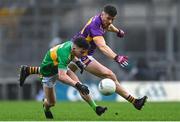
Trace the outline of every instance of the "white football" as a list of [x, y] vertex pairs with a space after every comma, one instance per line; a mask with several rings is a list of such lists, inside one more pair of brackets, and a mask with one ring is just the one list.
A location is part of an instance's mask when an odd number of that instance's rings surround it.
[[115, 82], [112, 80], [108, 78], [104, 78], [106, 79], [101, 80], [98, 87], [100, 92], [104, 95], [108, 96], [109, 95], [113, 94], [115, 92], [116, 88]]

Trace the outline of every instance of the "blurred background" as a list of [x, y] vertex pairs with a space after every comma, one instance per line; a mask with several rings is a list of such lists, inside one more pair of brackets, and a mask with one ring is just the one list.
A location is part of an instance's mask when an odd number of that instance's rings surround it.
[[[108, 4], [112, 4], [116, 6], [118, 11], [117, 19], [114, 21], [114, 25], [124, 30], [126, 34], [124, 38], [118, 39], [114, 33], [106, 33], [105, 38], [108, 45], [117, 53], [128, 55], [130, 59], [130, 66], [126, 69], [118, 68], [120, 67], [97, 50], [97, 52], [94, 57], [100, 62], [112, 70], [122, 82], [128, 90], [137, 96], [140, 96], [146, 94], [150, 96], [150, 100], [167, 100], [180, 100], [180, 95], [178, 95], [177, 90], [180, 86], [180, 33], [180, 1], [176, 0], [0, 0], [0, 100], [40, 100], [43, 96], [41, 88], [41, 84], [37, 76], [31, 76], [22, 89], [18, 85], [18, 68], [24, 64], [35, 66], [39, 66], [47, 50], [54, 45], [71, 39], [75, 33], [81, 30], [89, 18], [101, 12], [104, 5]], [[100, 79], [86, 72], [82, 75], [78, 74], [82, 82], [87, 83], [94, 93], [94, 98], [97, 100], [106, 100], [122, 99], [114, 95], [105, 98], [98, 92], [97, 85]], [[69, 100], [73, 101], [81, 99], [73, 89], [58, 83], [57, 87], [57, 100]]]

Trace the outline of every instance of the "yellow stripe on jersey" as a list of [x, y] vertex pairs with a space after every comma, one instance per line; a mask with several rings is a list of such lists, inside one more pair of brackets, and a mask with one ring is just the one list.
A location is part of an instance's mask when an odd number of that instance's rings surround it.
[[50, 53], [51, 59], [52, 59], [55, 66], [58, 65], [57, 58], [57, 50], [59, 46], [59, 45], [56, 46], [50, 49]]
[[86, 41], [89, 42], [93, 40], [93, 38], [88, 35], [86, 38]]
[[89, 19], [89, 20], [81, 31], [81, 33], [82, 35], [84, 31], [87, 26], [91, 24], [93, 17]]

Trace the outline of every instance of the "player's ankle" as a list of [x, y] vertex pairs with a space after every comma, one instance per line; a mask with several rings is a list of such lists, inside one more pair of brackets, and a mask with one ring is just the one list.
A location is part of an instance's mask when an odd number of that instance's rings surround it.
[[44, 107], [45, 110], [49, 110], [51, 106], [49, 104], [47, 101], [47, 99], [44, 99], [43, 103]]

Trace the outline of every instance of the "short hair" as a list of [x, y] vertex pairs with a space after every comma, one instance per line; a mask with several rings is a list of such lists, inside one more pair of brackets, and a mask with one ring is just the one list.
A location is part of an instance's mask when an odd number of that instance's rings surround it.
[[90, 48], [90, 45], [89, 44], [84, 37], [78, 37], [74, 39], [73, 42], [73, 43], [79, 47], [79, 48], [88, 49]]
[[103, 11], [113, 17], [115, 17], [117, 14], [117, 10], [114, 6], [110, 5], [106, 5], [105, 4], [104, 9]]

